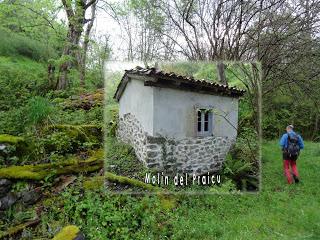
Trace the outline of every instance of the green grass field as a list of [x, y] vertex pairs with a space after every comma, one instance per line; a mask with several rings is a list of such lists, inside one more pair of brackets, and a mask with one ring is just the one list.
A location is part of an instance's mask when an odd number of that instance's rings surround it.
[[307, 142], [305, 149], [298, 160], [298, 167], [301, 177], [301, 183], [294, 185], [288, 185], [283, 174], [281, 154], [278, 145], [276, 141], [263, 143], [262, 172], [262, 191], [258, 194], [228, 195], [200, 196], [189, 196], [180, 206], [174, 214], [175, 220], [171, 219], [174, 224], [173, 235], [173, 239], [291, 239], [320, 239], [320, 196], [319, 191], [320, 183], [319, 179], [320, 159], [320, 143], [315, 143]]
[[[307, 239], [312, 240], [320, 239], [320, 201], [318, 172], [320, 167], [320, 144], [308, 142], [298, 161], [298, 166], [302, 181], [297, 185], [288, 185], [283, 175], [282, 160], [279, 147], [276, 141], [263, 143], [262, 188], [261, 193], [253, 194], [248, 193], [240, 194], [191, 195], [175, 195], [173, 207], [167, 207], [168, 202], [162, 201], [159, 195], [139, 195], [135, 196], [115, 194], [111, 195], [103, 191], [103, 186], [83, 191], [81, 176], [76, 183], [69, 187], [62, 193], [44, 203], [46, 214], [42, 215], [40, 224], [34, 231], [34, 236], [40, 236], [44, 239], [51, 239], [59, 227], [74, 224], [78, 226], [88, 239], [102, 240], [107, 239], [154, 239], [195, 240], [199, 239], [246, 240], [274, 239], [289, 240]], [[14, 209], [5, 213], [9, 216], [13, 215]], [[13, 217], [17, 221], [22, 215]]]

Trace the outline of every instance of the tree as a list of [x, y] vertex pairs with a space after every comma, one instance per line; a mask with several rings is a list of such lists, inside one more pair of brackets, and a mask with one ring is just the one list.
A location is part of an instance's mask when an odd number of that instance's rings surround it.
[[150, 1], [146, 0], [130, 0], [117, 3], [109, 3], [105, 1], [104, 8], [107, 13], [119, 24], [120, 28], [124, 30], [123, 39], [126, 43], [124, 50], [126, 59], [130, 61], [137, 60], [144, 62], [145, 66], [149, 64], [147, 63], [154, 60], [164, 59], [166, 60], [170, 59], [172, 51], [162, 51], [165, 43], [168, 49], [172, 44], [166, 37], [161, 34], [161, 30], [164, 26], [163, 25], [165, 20], [164, 15], [160, 10], [158, 6], [159, 0], [154, 0]]
[[61, 63], [59, 67], [59, 74], [57, 82], [56, 89], [65, 89], [68, 84], [68, 80], [67, 76], [70, 69], [73, 65], [79, 66], [79, 44], [80, 40], [83, 30], [85, 24], [91, 20], [85, 19], [86, 10], [91, 6], [96, 3], [97, 0], [61, 0], [68, 20], [68, 31], [61, 59]]
[[3, 29], [11, 30], [10, 31], [40, 42], [45, 45], [46, 49], [42, 54], [45, 58], [41, 60], [46, 60], [51, 58], [55, 58], [60, 55], [59, 51], [62, 50], [63, 45], [62, 43], [66, 30], [64, 25], [56, 21], [58, 12], [58, 6], [54, 0], [29, 0], [31, 1], [17, 0], [13, 1], [9, 0], [5, 0], [0, 3], [1, 10], [0, 13], [0, 27]]
[[262, 136], [261, 122], [262, 120], [262, 103], [261, 101], [262, 97], [261, 78], [262, 74], [261, 69], [261, 64], [257, 62], [246, 63], [242, 62], [236, 62], [227, 64], [227, 71], [231, 72], [245, 87], [249, 102], [251, 107], [253, 111], [253, 116], [254, 126], [259, 138], [263, 137]]
[[221, 84], [228, 85], [228, 84], [225, 74], [225, 65], [222, 61], [218, 61], [217, 64], [217, 73], [219, 81]]
[[82, 49], [80, 56], [80, 61], [79, 59], [80, 67], [80, 85], [83, 86], [85, 85], [86, 64], [86, 63], [88, 47], [90, 39], [90, 33], [92, 29], [93, 25], [96, 15], [96, 11], [97, 1], [91, 5], [91, 17], [86, 29], [83, 42]]

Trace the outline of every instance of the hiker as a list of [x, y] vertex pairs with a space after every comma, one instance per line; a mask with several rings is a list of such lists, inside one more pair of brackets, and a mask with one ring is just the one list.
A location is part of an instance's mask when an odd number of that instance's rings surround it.
[[302, 137], [293, 131], [293, 125], [288, 125], [286, 128], [287, 133], [283, 134], [283, 135], [280, 140], [280, 145], [282, 149], [283, 153], [284, 167], [284, 172], [286, 176], [288, 183], [291, 184], [293, 183], [290, 171], [290, 165], [292, 170], [295, 183], [299, 183], [299, 176], [296, 164], [296, 159], [297, 161], [300, 151], [300, 150], [304, 148], [304, 145]]

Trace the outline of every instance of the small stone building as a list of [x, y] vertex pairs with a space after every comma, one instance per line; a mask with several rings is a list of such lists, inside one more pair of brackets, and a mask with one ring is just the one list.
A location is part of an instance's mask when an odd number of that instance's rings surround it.
[[220, 169], [231, 146], [236, 141], [238, 118], [238, 104], [239, 98], [245, 91], [204, 80], [196, 80], [191, 77], [181, 76], [174, 73], [166, 73], [157, 69], [136, 67], [135, 69], [127, 70], [118, 86], [114, 97], [119, 103], [119, 124], [117, 134], [118, 139], [133, 146], [137, 157], [148, 167], [169, 173], [176, 172], [201, 175], [210, 172], [215, 172]]

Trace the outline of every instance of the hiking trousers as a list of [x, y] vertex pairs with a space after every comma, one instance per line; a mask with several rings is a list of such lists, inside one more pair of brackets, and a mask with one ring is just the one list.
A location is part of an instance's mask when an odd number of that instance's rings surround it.
[[293, 173], [296, 177], [299, 177], [298, 171], [297, 169], [296, 162], [295, 160], [285, 159], [287, 160], [283, 160], [284, 166], [284, 172], [287, 179], [287, 181], [289, 184], [293, 183], [293, 180], [291, 175], [290, 166]]

